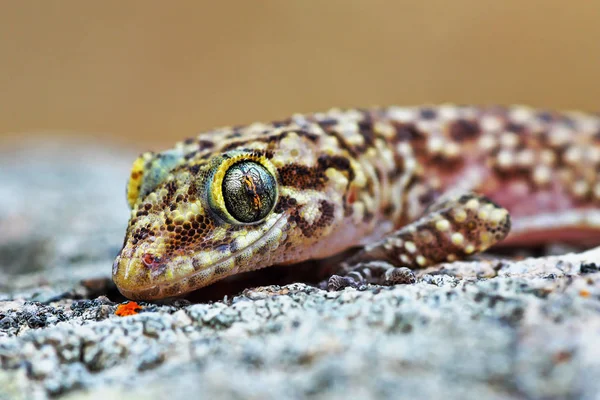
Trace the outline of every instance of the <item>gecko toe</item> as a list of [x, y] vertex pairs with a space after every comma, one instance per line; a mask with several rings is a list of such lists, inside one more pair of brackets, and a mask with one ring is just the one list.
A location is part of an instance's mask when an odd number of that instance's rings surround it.
[[387, 285], [408, 284], [414, 284], [416, 281], [416, 277], [412, 270], [406, 267], [394, 268], [396, 267], [388, 269], [385, 273], [384, 276], [383, 284]]
[[363, 290], [367, 288], [363, 280], [355, 276], [349, 275], [348, 276], [332, 275], [327, 282], [327, 291], [338, 291], [342, 290], [347, 287], [351, 287], [359, 290]]

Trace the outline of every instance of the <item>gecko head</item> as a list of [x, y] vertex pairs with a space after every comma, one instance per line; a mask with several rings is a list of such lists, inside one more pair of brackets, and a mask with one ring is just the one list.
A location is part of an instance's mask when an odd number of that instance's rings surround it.
[[113, 265], [113, 279], [120, 291], [128, 298], [149, 300], [180, 295], [207, 285], [215, 281], [236, 273], [256, 269], [282, 261], [287, 236], [290, 230], [289, 217], [293, 204], [280, 196], [278, 171], [266, 151], [232, 150], [206, 157], [191, 159], [177, 149], [157, 154], [145, 153], [135, 161], [128, 186], [128, 200], [132, 211], [123, 246]]

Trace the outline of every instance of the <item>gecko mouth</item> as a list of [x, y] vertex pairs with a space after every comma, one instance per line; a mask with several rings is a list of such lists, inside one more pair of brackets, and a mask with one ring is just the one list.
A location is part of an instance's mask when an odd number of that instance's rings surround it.
[[[137, 254], [132, 257], [126, 257], [118, 256], [113, 266], [113, 280], [122, 294], [130, 299], [143, 300], [159, 299], [181, 295], [203, 287], [233, 274], [259, 269], [273, 264], [271, 258], [272, 252], [285, 240], [288, 217], [284, 213], [258, 238], [246, 246], [220, 259], [208, 264], [195, 261], [198, 254], [190, 255], [179, 255], [165, 262], [149, 267], [146, 254]], [[158, 278], [163, 278], [166, 282], [154, 283], [148, 283]]]

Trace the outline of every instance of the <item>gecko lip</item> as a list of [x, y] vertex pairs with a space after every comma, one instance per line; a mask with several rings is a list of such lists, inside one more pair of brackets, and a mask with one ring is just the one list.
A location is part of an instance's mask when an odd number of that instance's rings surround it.
[[[239, 265], [226, 266], [231, 261], [250, 249], [254, 250], [268, 245], [276, 229], [283, 230], [287, 222], [286, 214], [282, 214], [258, 239], [243, 248], [211, 264], [205, 264], [195, 268], [193, 272], [168, 282], [143, 285], [138, 276], [151, 280], [162, 275], [165, 268], [178, 268], [174, 264], [189, 268], [192, 264], [192, 255], [179, 255], [161, 264], [160, 270], [149, 271], [149, 267], [144, 261], [147, 252], [136, 251], [134, 256], [128, 257], [118, 256], [113, 265], [113, 280], [122, 294], [129, 298], [143, 300], [157, 299], [181, 295], [203, 287], [213, 282], [238, 272]], [[225, 265], [225, 273], [215, 274], [216, 269]], [[191, 278], [198, 278], [193, 280], [193, 285]]]

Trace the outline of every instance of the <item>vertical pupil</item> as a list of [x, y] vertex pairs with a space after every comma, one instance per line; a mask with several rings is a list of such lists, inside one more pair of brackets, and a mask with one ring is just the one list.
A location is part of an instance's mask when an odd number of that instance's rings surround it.
[[226, 173], [223, 182], [223, 193], [226, 209], [236, 219], [242, 222], [249, 223], [258, 221], [265, 217], [270, 211], [274, 205], [275, 191], [275, 181], [271, 174], [261, 165], [255, 162], [243, 161], [230, 167]]

